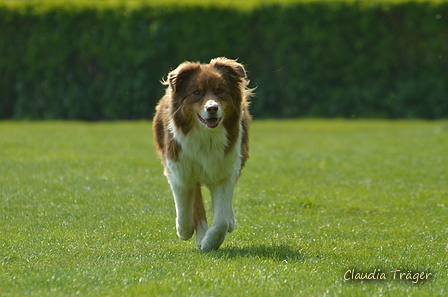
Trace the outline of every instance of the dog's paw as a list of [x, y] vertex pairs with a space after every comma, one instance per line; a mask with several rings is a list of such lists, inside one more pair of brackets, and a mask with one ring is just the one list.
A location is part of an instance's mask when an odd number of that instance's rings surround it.
[[183, 240], [187, 240], [191, 238], [193, 235], [194, 231], [194, 227], [192, 226], [185, 226], [177, 225], [177, 233], [179, 238]]
[[[205, 236], [202, 240], [200, 244], [200, 249], [201, 251], [205, 252], [213, 250], [217, 250], [223, 242], [226, 236], [226, 235], [228, 228], [226, 225], [226, 228], [219, 228], [213, 227], [208, 230]], [[199, 248], [199, 243], [198, 246]]]
[[208, 252], [214, 250], [218, 250], [221, 244], [222, 243], [218, 243], [218, 244], [214, 242], [206, 241], [203, 240], [198, 246], [199, 250], [203, 252]]
[[207, 221], [201, 221], [197, 224], [196, 229], [196, 241], [198, 249], [201, 250], [202, 245], [201, 243], [206, 234], [208, 227]]

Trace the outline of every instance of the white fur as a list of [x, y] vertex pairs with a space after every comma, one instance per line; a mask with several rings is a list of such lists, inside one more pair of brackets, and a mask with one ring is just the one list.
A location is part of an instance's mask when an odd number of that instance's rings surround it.
[[205, 184], [210, 190], [213, 202], [214, 216], [212, 227], [208, 229], [207, 222], [203, 221], [198, 223], [196, 239], [198, 248], [205, 251], [218, 248], [224, 240], [227, 232], [231, 232], [235, 227], [235, 219], [232, 204], [233, 191], [241, 168], [241, 126], [239, 136], [231, 151], [224, 153], [227, 145], [227, 132], [222, 124], [215, 128], [208, 128], [199, 121], [199, 127], [192, 129], [186, 136], [171, 120], [168, 128], [182, 148], [177, 162], [166, 160], [166, 174], [175, 198], [177, 219], [176, 224], [178, 235], [181, 239], [187, 240], [194, 234], [194, 225], [192, 213], [196, 183]]
[[203, 109], [201, 113], [200, 112], [201, 117], [205, 119], [209, 117], [208, 115], [207, 108], [213, 106], [218, 106], [218, 110], [217, 115], [218, 118], [221, 118], [223, 115], [222, 109], [219, 103], [214, 100], [211, 99], [206, 102]]

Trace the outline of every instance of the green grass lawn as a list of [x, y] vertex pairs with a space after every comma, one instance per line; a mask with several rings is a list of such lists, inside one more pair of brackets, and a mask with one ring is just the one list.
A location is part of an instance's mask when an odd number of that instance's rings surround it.
[[[153, 148], [150, 122], [83, 123], [79, 122], [0, 122], [0, 296], [11, 296], [319, 296], [447, 296], [448, 289], [448, 121], [301, 120], [253, 121], [251, 129], [251, 157], [236, 188], [234, 203], [237, 219], [237, 229], [229, 235], [220, 250], [208, 253], [197, 252], [194, 240], [184, 242], [176, 237], [174, 201]], [[382, 271], [386, 280], [347, 280], [353, 271], [367, 273]], [[400, 279], [400, 273], [430, 273], [428, 282]], [[394, 281], [392, 271], [399, 270]]]

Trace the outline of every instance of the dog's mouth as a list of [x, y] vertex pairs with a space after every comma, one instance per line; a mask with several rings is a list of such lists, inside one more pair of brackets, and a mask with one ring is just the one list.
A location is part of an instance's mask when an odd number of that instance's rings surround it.
[[197, 114], [200, 121], [204, 124], [209, 128], [214, 128], [218, 126], [221, 120], [221, 118], [213, 117], [211, 117], [207, 119], [202, 118], [199, 114]]

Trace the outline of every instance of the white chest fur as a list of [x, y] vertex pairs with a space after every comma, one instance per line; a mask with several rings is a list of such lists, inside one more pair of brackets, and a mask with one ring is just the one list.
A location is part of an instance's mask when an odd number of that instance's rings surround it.
[[227, 146], [227, 130], [222, 126], [211, 129], [203, 127], [191, 130], [188, 135], [184, 135], [180, 130], [175, 128], [173, 124], [168, 128], [172, 131], [175, 140], [180, 144], [182, 148], [177, 162], [167, 161], [168, 172], [166, 173], [171, 181], [175, 181], [181, 184], [194, 182], [198, 182], [209, 185], [216, 184], [230, 178], [236, 180], [239, 174], [241, 167], [241, 135], [237, 138], [237, 142], [231, 151], [224, 153]]

